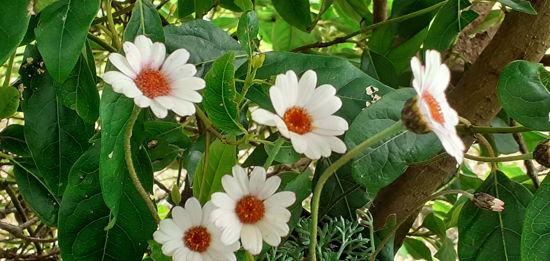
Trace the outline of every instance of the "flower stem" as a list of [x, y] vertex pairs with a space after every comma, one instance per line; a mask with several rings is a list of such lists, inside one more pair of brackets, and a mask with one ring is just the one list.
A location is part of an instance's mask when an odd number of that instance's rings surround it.
[[9, 60], [8, 65], [5, 76], [5, 81], [4, 79], [3, 87], [8, 87], [9, 85], [10, 80], [11, 76], [12, 69], [13, 67], [13, 63], [16, 55], [16, 51], [14, 51]]
[[317, 231], [317, 227], [319, 210], [320, 196], [324, 185], [331, 176], [341, 167], [351, 160], [355, 156], [367, 148], [392, 135], [404, 129], [404, 126], [400, 120], [384, 130], [364, 141], [349, 151], [332, 164], [322, 173], [314, 189], [311, 206], [312, 224], [310, 237], [309, 256], [311, 261], [316, 261]]
[[269, 155], [263, 167], [267, 170], [270, 167], [278, 153], [281, 147], [285, 140], [282, 138], [280, 137], [275, 141], [273, 151], [272, 149], [271, 155]]
[[110, 45], [104, 41], [100, 38], [93, 34], [88, 32], [88, 33], [87, 37], [91, 40], [93, 41], [102, 47], [106, 50], [110, 52], [117, 52], [117, 49], [114, 47]]
[[210, 145], [211, 141], [210, 142], [210, 137], [209, 133], [207, 133], [205, 134], [206, 138], [205, 147], [204, 160], [203, 167], [203, 171], [201, 179], [199, 194], [199, 201], [200, 199], [201, 201], [204, 190], [206, 177], [208, 168], [209, 156]]
[[132, 158], [131, 145], [131, 140], [133, 128], [141, 110], [139, 107], [135, 106], [129, 119], [125, 135], [125, 141], [124, 145], [125, 151], [125, 158], [127, 166], [128, 171], [136, 189], [139, 193], [145, 202], [157, 224], [161, 221], [160, 220], [156, 208], [150, 198], [148, 192], [146, 192], [141, 183], [137, 175], [133, 162]]
[[113, 43], [117, 50], [121, 50], [121, 44], [120, 40], [118, 36], [118, 32], [116, 29], [113, 17], [112, 10], [112, 4], [111, 6], [112, 0], [106, 0], [105, 3], [105, 7], [107, 15], [107, 21], [109, 30], [110, 29], [112, 36]]
[[527, 153], [529, 154], [524, 154], [511, 156], [499, 157], [491, 157], [477, 156], [468, 154], [464, 154], [464, 157], [468, 159], [484, 162], [504, 162], [511, 161], [524, 160], [528, 160], [533, 159], [533, 154], [531, 153]]
[[465, 133], [511, 133], [528, 132], [533, 130], [523, 126], [503, 127], [499, 127], [479, 126], [475, 126], [473, 125], [469, 126], [465, 124], [460, 124], [456, 126], [457, 131]]
[[224, 138], [222, 134], [216, 130], [213, 124], [210, 120], [198, 105], [195, 105], [196, 109], [196, 115], [204, 125], [208, 131], [218, 138], [222, 143], [230, 145], [236, 145], [239, 143], [232, 142]]

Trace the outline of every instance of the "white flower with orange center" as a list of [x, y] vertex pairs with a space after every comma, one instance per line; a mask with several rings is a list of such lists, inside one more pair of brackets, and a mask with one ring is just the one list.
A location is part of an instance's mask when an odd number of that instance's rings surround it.
[[210, 261], [236, 261], [235, 253], [239, 248], [238, 241], [231, 244], [223, 244], [220, 240], [221, 230], [215, 226], [210, 218], [214, 206], [208, 201], [202, 209], [199, 201], [195, 198], [189, 198], [185, 204], [185, 208], [177, 206], [172, 209], [172, 219], [168, 218], [161, 221], [159, 226], [159, 230], [153, 233], [154, 240], [162, 245], [162, 253], [168, 256], [172, 256], [175, 261], [197, 260]]
[[276, 176], [266, 179], [266, 170], [262, 167], [254, 167], [249, 179], [244, 169], [237, 165], [232, 168], [233, 176], [228, 175], [222, 176], [222, 184], [225, 192], [217, 192], [212, 195], [211, 201], [217, 208], [213, 211], [211, 216], [214, 223], [222, 229], [221, 241], [226, 244], [233, 244], [240, 239], [244, 248], [254, 255], [260, 254], [263, 241], [272, 246], [279, 246], [282, 237], [287, 235], [289, 231], [288, 222], [292, 214], [286, 208], [293, 204], [296, 200], [294, 192], [284, 191], [275, 193], [282, 180]]
[[109, 60], [119, 71], [109, 71], [104, 74], [103, 79], [106, 83], [110, 84], [115, 92], [121, 93], [130, 98], [134, 99], [136, 105], [142, 108], [150, 107], [153, 113], [160, 118], [165, 118], [169, 109], [181, 116], [191, 115], [195, 113], [194, 103], [202, 102], [202, 96], [197, 92], [206, 85], [204, 80], [194, 76], [197, 71], [193, 64], [187, 64], [190, 55], [188, 51], [184, 49], [175, 50], [166, 58], [166, 50], [164, 44], [159, 42], [154, 43], [144, 35], [138, 35], [133, 42], [125, 42], [123, 46], [126, 56], [116, 53], [110, 53]]
[[[406, 103], [412, 103], [413, 110], [420, 117], [415, 124], [421, 124], [425, 130], [430, 130], [434, 132], [441, 142], [448, 154], [454, 157], [459, 164], [462, 164], [465, 147], [463, 142], [458, 135], [455, 127], [459, 121], [457, 112], [449, 105], [446, 98], [445, 91], [449, 84], [450, 80], [450, 72], [447, 66], [441, 63], [440, 54], [434, 50], [428, 50], [425, 55], [426, 61], [426, 66], [423, 66], [417, 57], [411, 58], [411, 67], [414, 78], [411, 84], [419, 95]], [[410, 121], [406, 119], [405, 114], [410, 111], [406, 104], [401, 117], [408, 128], [417, 133], [422, 132], [410, 127]]]
[[276, 114], [263, 109], [257, 109], [252, 112], [252, 119], [261, 124], [277, 127], [281, 135], [291, 140], [294, 149], [300, 153], [304, 153], [309, 159], [317, 159], [330, 156], [332, 151], [343, 154], [346, 150], [346, 146], [337, 136], [342, 135], [348, 128], [348, 123], [343, 117], [332, 115], [341, 108], [342, 102], [336, 95], [336, 90], [331, 84], [323, 84], [316, 88], [317, 76], [315, 71], [309, 70], [305, 72], [299, 80], [294, 71], [289, 70], [284, 74], [277, 75], [275, 85], [270, 88], [270, 97]]

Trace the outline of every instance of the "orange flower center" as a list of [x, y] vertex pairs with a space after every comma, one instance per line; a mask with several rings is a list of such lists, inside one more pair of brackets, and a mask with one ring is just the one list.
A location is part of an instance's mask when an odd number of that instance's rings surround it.
[[236, 205], [235, 211], [242, 223], [248, 224], [252, 224], [257, 222], [263, 218], [265, 211], [265, 207], [262, 200], [259, 200], [258, 198], [249, 195], [242, 198]]
[[211, 240], [211, 236], [208, 232], [206, 228], [201, 226], [197, 226], [192, 228], [185, 232], [183, 240], [187, 248], [193, 251], [198, 252], [205, 252], [208, 248], [210, 244]]
[[142, 70], [138, 76], [136, 77], [135, 82], [137, 86], [142, 92], [146, 96], [150, 98], [154, 98], [160, 96], [167, 96], [170, 92], [170, 87], [166, 78], [160, 71], [147, 68]]
[[283, 120], [290, 131], [300, 134], [304, 134], [310, 132], [312, 128], [311, 124], [312, 120], [311, 116], [302, 108], [295, 106], [286, 111], [283, 117]]
[[434, 120], [440, 124], [443, 125], [445, 121], [443, 116], [442, 111], [440, 106], [432, 95], [427, 92], [423, 92], [422, 94], [422, 98], [427, 104], [431, 115]]

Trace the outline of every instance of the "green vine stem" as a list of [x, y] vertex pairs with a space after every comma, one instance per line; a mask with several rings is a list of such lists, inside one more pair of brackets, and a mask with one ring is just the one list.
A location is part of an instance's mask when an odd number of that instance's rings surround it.
[[9, 85], [10, 80], [11, 76], [12, 69], [13, 67], [13, 63], [16, 55], [16, 51], [14, 51], [9, 60], [8, 65], [5, 76], [5, 81], [4, 79], [3, 87], [8, 87]]
[[133, 131], [133, 128], [141, 110], [139, 107], [135, 106], [129, 119], [125, 135], [124, 145], [125, 151], [125, 158], [127, 166], [128, 171], [133, 182], [135, 187], [145, 202], [156, 222], [158, 224], [160, 221], [156, 208], [150, 198], [148, 192], [146, 192], [141, 183], [137, 175], [133, 162], [132, 158], [131, 145], [131, 139]]
[[105, 3], [105, 7], [107, 15], [107, 21], [109, 30], [111, 31], [113, 44], [116, 48], [118, 50], [120, 50], [122, 46], [120, 40], [118, 36], [118, 32], [116, 29], [113, 17], [112, 8], [112, 0], [106, 0]]
[[204, 190], [206, 179], [207, 172], [208, 168], [209, 159], [210, 143], [211, 145], [210, 136], [208, 132], [205, 134], [206, 138], [205, 145], [204, 160], [203, 167], [203, 171], [201, 179], [201, 185], [199, 193], [199, 200], [203, 198], [202, 197]]
[[281, 147], [285, 140], [282, 138], [280, 137], [275, 141], [273, 151], [272, 149], [271, 155], [269, 155], [266, 161], [263, 166], [266, 171], [270, 167], [278, 153], [279, 153]]
[[527, 153], [529, 154], [524, 154], [511, 156], [499, 157], [491, 157], [477, 156], [468, 154], [464, 154], [464, 157], [468, 159], [484, 162], [505, 162], [510, 161], [525, 160], [529, 160], [533, 159], [533, 154], [531, 153]]
[[321, 175], [315, 187], [311, 204], [311, 209], [312, 223], [310, 239], [309, 254], [311, 261], [316, 261], [317, 234], [318, 226], [317, 228], [319, 210], [320, 196], [324, 185], [327, 181], [338, 169], [344, 165], [354, 157], [365, 149], [390, 136], [404, 129], [404, 126], [400, 120], [392, 125], [356, 146], [341, 157], [326, 169]]
[[533, 130], [523, 126], [503, 127], [476, 126], [464, 124], [460, 124], [456, 126], [457, 131], [465, 133], [511, 133], [528, 132]]

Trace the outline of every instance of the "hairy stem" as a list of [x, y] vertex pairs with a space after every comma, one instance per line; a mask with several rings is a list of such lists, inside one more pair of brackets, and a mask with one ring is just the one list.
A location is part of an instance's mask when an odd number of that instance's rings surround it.
[[527, 153], [529, 154], [524, 154], [511, 156], [499, 157], [491, 157], [477, 156], [468, 154], [464, 154], [464, 157], [468, 159], [484, 162], [504, 162], [511, 161], [524, 160], [528, 160], [533, 159], [533, 154], [531, 153]]

